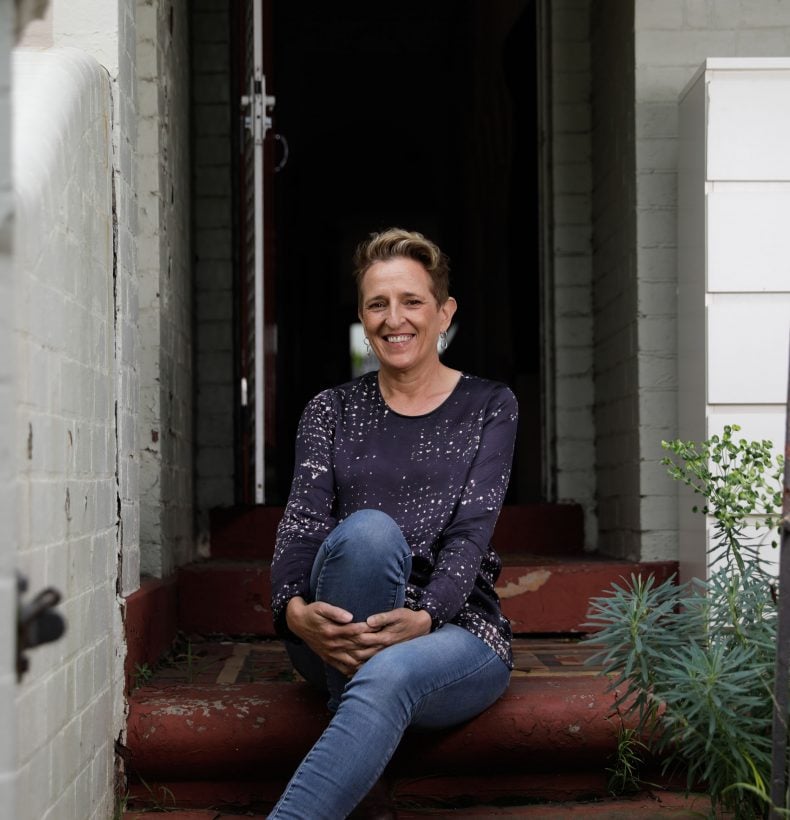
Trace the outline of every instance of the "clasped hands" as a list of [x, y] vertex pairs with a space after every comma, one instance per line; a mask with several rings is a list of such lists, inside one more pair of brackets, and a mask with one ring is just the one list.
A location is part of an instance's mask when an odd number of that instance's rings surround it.
[[352, 614], [343, 609], [324, 602], [306, 603], [304, 599], [297, 596], [289, 601], [286, 611], [286, 619], [289, 629], [302, 640], [325, 662], [350, 677], [357, 671], [362, 664], [386, 647], [430, 633], [432, 617], [424, 610], [415, 611], [407, 608], [399, 608], [386, 612], [371, 615], [366, 621], [354, 623]]

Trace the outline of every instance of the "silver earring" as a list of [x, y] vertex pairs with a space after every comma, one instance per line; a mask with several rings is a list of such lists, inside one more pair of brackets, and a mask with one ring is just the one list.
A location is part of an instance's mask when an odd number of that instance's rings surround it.
[[371, 357], [372, 353], [371, 345], [367, 336], [364, 336], [364, 343], [366, 351], [366, 355], [367, 357]]
[[447, 348], [447, 331], [441, 331], [440, 334], [440, 344], [439, 342], [440, 349], [440, 353], [443, 353]]

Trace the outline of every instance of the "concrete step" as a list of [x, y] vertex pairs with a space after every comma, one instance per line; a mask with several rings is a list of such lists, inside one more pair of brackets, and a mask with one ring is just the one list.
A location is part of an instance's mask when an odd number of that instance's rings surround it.
[[[497, 586], [504, 613], [511, 620], [515, 634], [584, 633], [590, 598], [601, 595], [614, 583], [621, 583], [633, 574], [654, 574], [659, 583], [678, 571], [676, 562], [632, 562], [574, 554], [536, 555], [510, 553], [503, 555], [503, 570]], [[203, 634], [274, 636], [270, 605], [271, 593], [268, 562], [223, 559], [194, 563], [181, 568], [178, 577], [178, 619], [181, 630]]]
[[[129, 770], [146, 782], [286, 778], [321, 733], [329, 719], [324, 700], [293, 672], [280, 642], [205, 642], [186, 643], [156, 675], [130, 694], [127, 732]], [[480, 775], [480, 760], [485, 760], [492, 771], [522, 774], [572, 770], [592, 766], [600, 768], [617, 746], [617, 725], [611, 718], [615, 696], [605, 691], [608, 683], [588, 661], [595, 649], [573, 640], [519, 640], [514, 644], [515, 669], [508, 692], [494, 706], [474, 720], [458, 728], [406, 738], [389, 768], [399, 779], [428, 771], [434, 776]]]
[[[584, 551], [584, 524], [582, 508], [576, 504], [542, 504], [504, 506], [501, 511], [492, 540], [500, 554], [514, 553], [528, 553], [536, 555], [554, 555], [560, 543], [565, 553], [579, 555]], [[277, 526], [283, 511], [282, 507], [257, 505], [216, 508], [210, 511], [211, 557], [239, 560], [271, 560]]]
[[[710, 813], [710, 800], [704, 795], [695, 794], [685, 795], [675, 792], [646, 792], [626, 798], [606, 798], [575, 802], [545, 803], [502, 806], [482, 804], [460, 808], [406, 810], [399, 808], [397, 812], [397, 820], [423, 820], [427, 817], [438, 818], [464, 818], [468, 820], [486, 820], [503, 817], [516, 818], [531, 818], [535, 820], [561, 820], [566, 817], [589, 818], [607, 818], [611, 820], [666, 820], [671, 817], [677, 820], [705, 817]], [[239, 814], [228, 814], [214, 810], [187, 810], [168, 812], [168, 820], [233, 820]], [[157, 809], [148, 810], [129, 810], [123, 816], [123, 820], [145, 820], [161, 812]], [[265, 814], [244, 813], [248, 820], [265, 820]]]
[[[665, 789], [624, 801], [612, 801], [607, 791], [608, 771], [617, 743], [617, 721], [612, 718], [615, 694], [606, 692], [607, 683], [591, 660], [596, 648], [575, 639], [521, 638], [514, 642], [515, 669], [508, 692], [498, 703], [474, 720], [453, 730], [407, 736], [384, 775], [383, 784], [401, 819], [429, 816], [494, 817], [693, 817], [710, 810], [706, 797], [679, 798], [683, 785], [664, 783]], [[323, 697], [311, 690], [293, 671], [280, 641], [184, 640], [152, 676], [130, 694], [126, 758], [132, 810], [125, 820], [145, 815], [145, 805], [176, 818], [183, 809], [183, 820], [203, 820], [202, 810], [211, 806], [215, 820], [229, 816], [266, 816], [296, 766], [329, 721]], [[655, 770], [646, 772], [646, 783], [663, 783]]]

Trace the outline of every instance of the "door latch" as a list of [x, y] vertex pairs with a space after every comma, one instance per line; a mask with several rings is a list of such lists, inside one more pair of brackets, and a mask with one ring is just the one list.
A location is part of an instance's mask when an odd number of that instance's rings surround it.
[[272, 126], [271, 112], [275, 105], [276, 100], [274, 96], [266, 94], [266, 78], [264, 74], [259, 78], [251, 77], [249, 93], [242, 96], [240, 102], [240, 110], [248, 112], [243, 118], [244, 127], [252, 136], [255, 144], [262, 144], [267, 132]]
[[18, 682], [29, 669], [29, 661], [24, 652], [37, 646], [57, 640], [64, 634], [66, 623], [62, 615], [52, 610], [61, 602], [61, 593], [51, 587], [42, 590], [28, 603], [22, 603], [22, 596], [27, 592], [28, 582], [23, 576], [17, 576], [17, 650], [16, 665]]

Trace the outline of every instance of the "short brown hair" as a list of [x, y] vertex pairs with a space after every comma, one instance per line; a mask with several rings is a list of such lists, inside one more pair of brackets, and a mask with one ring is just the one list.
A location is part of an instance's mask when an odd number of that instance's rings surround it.
[[371, 233], [369, 239], [359, 244], [354, 255], [355, 277], [360, 301], [363, 276], [373, 264], [401, 257], [417, 261], [424, 267], [431, 280], [431, 290], [439, 305], [443, 305], [449, 297], [449, 259], [436, 244], [426, 238], [420, 233], [397, 228], [391, 228], [378, 233]]

